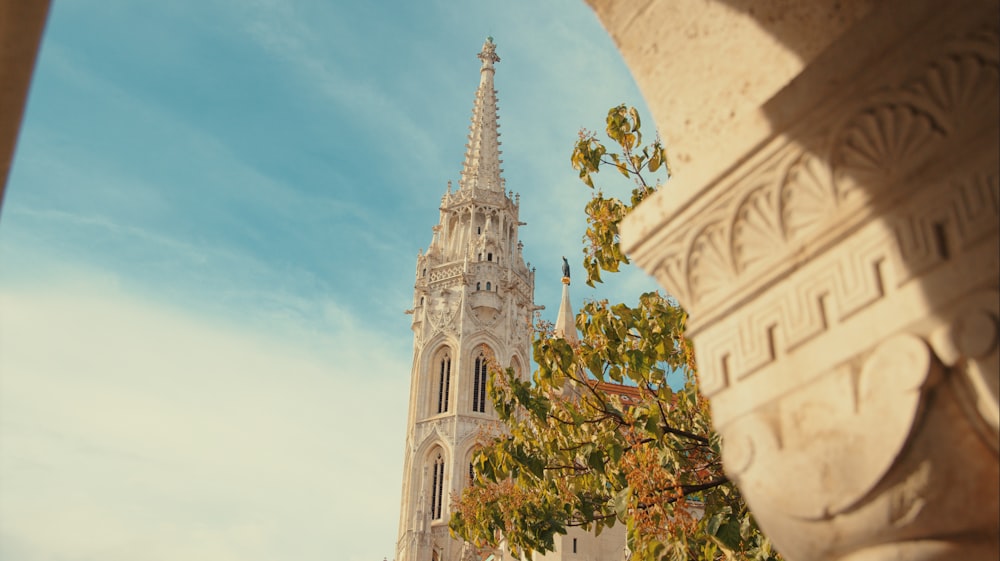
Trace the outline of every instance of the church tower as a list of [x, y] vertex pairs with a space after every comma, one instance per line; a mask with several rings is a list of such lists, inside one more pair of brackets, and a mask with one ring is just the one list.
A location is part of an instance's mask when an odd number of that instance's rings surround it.
[[482, 65], [459, 187], [453, 191], [449, 181], [429, 247], [417, 257], [412, 324], [414, 347], [396, 561], [454, 561], [471, 558], [471, 552], [463, 543], [449, 538], [450, 500], [469, 483], [477, 436], [482, 428], [498, 419], [487, 394], [487, 360], [491, 358], [525, 376], [529, 367], [535, 273], [524, 263], [519, 235], [519, 195], [508, 192], [502, 174], [493, 65], [500, 60], [490, 37], [478, 55]]

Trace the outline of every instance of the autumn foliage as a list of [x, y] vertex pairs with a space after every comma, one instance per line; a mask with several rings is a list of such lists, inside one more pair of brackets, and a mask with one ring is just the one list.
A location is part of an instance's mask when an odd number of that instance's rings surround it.
[[[727, 478], [722, 468], [719, 437], [712, 429], [708, 402], [699, 391], [693, 351], [683, 334], [687, 315], [670, 297], [654, 292], [640, 295], [634, 306], [598, 301], [585, 303], [576, 319], [581, 341], [574, 346], [542, 325], [532, 347], [537, 368], [530, 380], [520, 379], [513, 371], [494, 367], [489, 390], [502, 424], [491, 434], [483, 434], [472, 484], [453, 502], [452, 533], [481, 547], [495, 547], [501, 540], [517, 554], [552, 550], [555, 536], [576, 525], [597, 532], [615, 524], [625, 524], [633, 560], [740, 559], [781, 560], [765, 536], [761, 534], [735, 486]], [[638, 112], [621, 105], [608, 111], [606, 133], [620, 152], [610, 153], [594, 133], [582, 131], [571, 160], [585, 184], [596, 191], [585, 209], [588, 222], [584, 250], [588, 284], [601, 281], [600, 274], [616, 272], [629, 261], [620, 249], [618, 227], [622, 218], [636, 205], [661, 187], [649, 178], [668, 176], [666, 153], [658, 139], [643, 147]], [[627, 202], [607, 195], [594, 187], [593, 175], [609, 167], [635, 182]]]

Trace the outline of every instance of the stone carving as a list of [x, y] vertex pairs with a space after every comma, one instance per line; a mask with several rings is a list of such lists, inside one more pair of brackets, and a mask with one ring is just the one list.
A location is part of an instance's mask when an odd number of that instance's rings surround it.
[[725, 470], [739, 485], [762, 527], [788, 559], [834, 561], [996, 559], [1000, 552], [1000, 177], [997, 123], [1000, 119], [1000, 45], [996, 2], [968, 0], [946, 12], [929, 0], [889, 0], [847, 36], [831, 43], [816, 62], [735, 130], [749, 132], [749, 139], [719, 148], [726, 156], [715, 169], [703, 163], [680, 187], [644, 202], [623, 224], [623, 248], [691, 312], [687, 330], [695, 345], [702, 389], [711, 399], [714, 424], [723, 437]]
[[[692, 332], [726, 311], [718, 305], [718, 289], [741, 281], [751, 291], [766, 277], [777, 277], [795, 263], [786, 258], [818, 233], [841, 235], [857, 223], [874, 192], [870, 186], [886, 186], [906, 176], [908, 170], [923, 160], [927, 148], [943, 140], [946, 131], [954, 129], [955, 115], [968, 110], [955, 101], [996, 96], [997, 40], [995, 32], [978, 31], [948, 44], [945, 54], [935, 59], [893, 91], [878, 90], [871, 100], [830, 131], [828, 163], [799, 146], [782, 144], [714, 202], [713, 208], [700, 211], [702, 226], [693, 237], [681, 229], [662, 243], [652, 272], [692, 313]], [[961, 243], [971, 231], [992, 232], [997, 223], [997, 173], [986, 170], [955, 185], [962, 195], [930, 206], [931, 216], [913, 204], [892, 218], [896, 232], [871, 231], [869, 243], [851, 242], [859, 246], [829, 271], [809, 280], [780, 302], [771, 303], [776, 309], [756, 313], [743, 327], [757, 331], [755, 337], [744, 335], [738, 351], [709, 350], [705, 341], [698, 346], [704, 360], [706, 353], [715, 366], [741, 376], [772, 359], [776, 342], [770, 339], [777, 329], [791, 346], [824, 330], [831, 306], [842, 317], [873, 302], [890, 289], [882, 281], [885, 267], [892, 265], [898, 283], [944, 259], [942, 242]], [[703, 373], [711, 387], [722, 383], [723, 373]], [[905, 99], [906, 104], [886, 101]]]
[[455, 263], [450, 265], [436, 268], [431, 270], [430, 275], [430, 283], [435, 286], [439, 285], [442, 281], [452, 280], [462, 275], [463, 269], [461, 263]]
[[906, 103], [895, 100], [886, 100], [853, 116], [842, 131], [835, 133], [834, 150], [831, 156], [839, 199], [848, 201], [853, 197], [870, 198], [876, 188], [884, 188], [905, 177], [912, 166], [920, 162], [934, 144], [942, 140], [944, 135], [941, 127], [927, 110], [916, 103]]
[[955, 100], [995, 98], [998, 68], [996, 32], [978, 31], [949, 43], [945, 53], [890, 92], [881, 89], [834, 128], [827, 139], [804, 144], [830, 145], [826, 160], [814, 156], [802, 146], [775, 139], [772, 154], [734, 182], [726, 182], [727, 193], [713, 201], [713, 207], [699, 211], [713, 219], [698, 219], [703, 225], [692, 238], [683, 230], [663, 241], [653, 273], [688, 307], [711, 306], [709, 296], [754, 265], [778, 261], [790, 250], [789, 241], [802, 240], [805, 233], [822, 225], [839, 222], [862, 211], [874, 192], [903, 178], [926, 157], [928, 150], [941, 141], [969, 109]]
[[983, 291], [968, 296], [958, 307], [950, 321], [932, 334], [931, 342], [935, 351], [945, 365], [953, 369], [955, 375], [950, 378], [956, 395], [968, 415], [970, 423], [995, 454], [1000, 454], [1000, 361], [998, 357], [998, 344], [1000, 309], [1000, 291]]
[[721, 223], [713, 223], [703, 228], [692, 244], [687, 261], [687, 284], [689, 288], [688, 292], [694, 300], [698, 301], [730, 282], [733, 276], [731, 270], [727, 231]]
[[[751, 414], [752, 420], [743, 421], [726, 430], [724, 457], [727, 472], [748, 494], [761, 495], [759, 501], [788, 514], [808, 520], [834, 516], [852, 507], [882, 479], [907, 441], [919, 411], [924, 386], [940, 377], [940, 365], [936, 364], [926, 343], [912, 335], [899, 335], [883, 342], [865, 360], [860, 370], [846, 365], [785, 397], [768, 412], [760, 411]], [[783, 493], [780, 487], [793, 478], [796, 482], [797, 493]], [[755, 455], [767, 458], [764, 463], [754, 463]], [[769, 416], [776, 420], [770, 423], [764, 419]]]
[[905, 88], [919, 98], [927, 101], [935, 114], [940, 115], [938, 122], [945, 133], [951, 133], [960, 125], [967, 124], [967, 120], [978, 116], [974, 108], [994, 103], [997, 92], [998, 74], [997, 28], [984, 27], [973, 31], [946, 44], [941, 55], [930, 63], [923, 75], [908, 84]]
[[732, 228], [732, 238], [733, 272], [738, 275], [756, 263], [766, 262], [768, 255], [772, 253], [774, 248], [784, 246], [785, 238], [781, 222], [780, 195], [778, 191], [767, 185], [763, 187], [751, 190], [738, 206]]
[[433, 294], [431, 301], [433, 302], [432, 307], [427, 314], [433, 329], [433, 333], [444, 332], [454, 334], [458, 334], [458, 316], [460, 309], [460, 298], [450, 290], [445, 288], [439, 288]]
[[[806, 269], [813, 273], [785, 281], [785, 288], [755, 300], [739, 318], [722, 320], [732, 324], [732, 330], [718, 330], [718, 336], [696, 340], [703, 390], [710, 396], [725, 387], [727, 376], [744, 377], [774, 359], [777, 352], [792, 349], [896, 290], [915, 274], [946, 259], [935, 244], [943, 224], [952, 235], [951, 242], [956, 249], [966, 247], [996, 229], [1000, 216], [1000, 182], [996, 174], [975, 173], [965, 181], [951, 183], [951, 188], [938, 190], [913, 199], [894, 213], [891, 229], [882, 224], [873, 224], [858, 231], [841, 252], [816, 258]], [[698, 319], [693, 330], [705, 322]], [[739, 339], [732, 338], [732, 332], [739, 332]]]
[[812, 154], [804, 153], [794, 160], [781, 180], [779, 189], [780, 219], [786, 240], [802, 239], [815, 230], [837, 204], [831, 175], [827, 164]]

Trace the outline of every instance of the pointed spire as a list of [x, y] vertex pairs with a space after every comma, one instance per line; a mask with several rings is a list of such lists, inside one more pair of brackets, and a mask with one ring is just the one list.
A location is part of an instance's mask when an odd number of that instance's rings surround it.
[[563, 256], [563, 271], [562, 284], [563, 282], [562, 296], [554, 330], [555, 335], [561, 337], [573, 346], [579, 343], [575, 321], [575, 316], [570, 299], [569, 292], [570, 279], [568, 262]]
[[460, 183], [462, 189], [470, 188], [487, 189], [502, 192], [504, 187], [500, 174], [500, 157], [496, 91], [494, 87], [494, 63], [500, 61], [492, 37], [488, 37], [477, 57], [482, 61], [480, 83], [476, 93], [468, 143]]

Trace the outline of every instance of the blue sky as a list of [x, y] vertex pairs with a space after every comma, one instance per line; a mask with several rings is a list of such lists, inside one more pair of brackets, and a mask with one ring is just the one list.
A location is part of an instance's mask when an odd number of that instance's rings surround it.
[[[494, 35], [501, 58], [496, 76], [507, 187], [521, 194], [525, 257], [538, 268], [536, 298], [548, 320], [555, 317], [562, 254], [579, 270], [582, 209], [589, 195], [567, 163], [578, 128], [600, 129], [607, 107], [624, 102], [646, 109], [614, 46], [582, 0], [490, 2], [334, 2], [314, 0], [208, 0], [149, 3], [119, 0], [56, 0], [49, 19], [0, 222], [0, 558], [7, 560], [375, 560], [394, 556], [412, 340], [405, 309], [411, 306], [415, 256], [427, 244], [447, 182], [458, 179], [478, 75], [477, 53], [486, 35]], [[574, 302], [599, 295], [628, 299], [654, 284], [636, 271], [596, 293], [575, 282]]]

